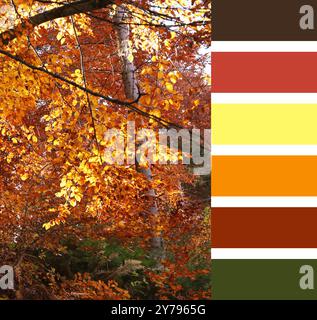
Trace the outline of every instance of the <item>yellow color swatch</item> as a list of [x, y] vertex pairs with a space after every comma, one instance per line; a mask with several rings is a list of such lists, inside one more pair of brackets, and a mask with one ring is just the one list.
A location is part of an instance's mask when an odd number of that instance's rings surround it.
[[317, 144], [317, 104], [212, 104], [212, 144], [223, 145], [312, 145]]

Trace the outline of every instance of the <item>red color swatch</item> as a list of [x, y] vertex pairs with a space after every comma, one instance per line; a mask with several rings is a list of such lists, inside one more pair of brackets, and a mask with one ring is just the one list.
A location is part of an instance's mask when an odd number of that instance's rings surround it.
[[307, 53], [244, 53], [213, 53], [212, 56], [212, 91], [217, 93], [226, 92], [260, 92], [269, 92], [273, 93], [280, 92], [295, 92], [299, 93], [310, 92], [317, 92], [317, 52]]

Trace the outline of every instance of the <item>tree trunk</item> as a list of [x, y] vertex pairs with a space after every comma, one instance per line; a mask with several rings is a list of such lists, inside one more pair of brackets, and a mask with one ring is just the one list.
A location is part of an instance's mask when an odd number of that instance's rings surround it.
[[[118, 7], [114, 18], [115, 26], [118, 38], [118, 45], [119, 49], [118, 52], [120, 56], [122, 68], [122, 79], [126, 98], [133, 101], [137, 99], [139, 95], [137, 80], [135, 76], [135, 66], [129, 57], [131, 54], [131, 49], [129, 45], [130, 31], [130, 24], [124, 24], [127, 17], [127, 10], [122, 6]], [[153, 227], [153, 235], [151, 239], [151, 255], [156, 259], [158, 267], [161, 268], [160, 262], [164, 257], [164, 246], [162, 237], [156, 235], [155, 224]], [[147, 194], [147, 196], [150, 201], [151, 205], [149, 209], [149, 213], [155, 222], [155, 219], [158, 215], [158, 209], [156, 201], [156, 194], [154, 189], [150, 188]], [[144, 175], [151, 185], [152, 175], [150, 164], [146, 167], [140, 165], [136, 159], [136, 170]], [[145, 141], [137, 141], [136, 146], [143, 144]]]

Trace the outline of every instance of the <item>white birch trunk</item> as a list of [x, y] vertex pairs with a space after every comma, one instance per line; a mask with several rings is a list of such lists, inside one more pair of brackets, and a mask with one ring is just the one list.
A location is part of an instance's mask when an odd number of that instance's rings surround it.
[[[116, 33], [117, 31], [119, 52], [122, 68], [122, 77], [126, 98], [132, 101], [136, 100], [138, 98], [139, 92], [135, 75], [135, 67], [134, 63], [129, 57], [131, 53], [131, 49], [129, 44], [130, 32], [130, 24], [122, 24], [126, 19], [127, 14], [124, 7], [117, 7], [116, 13], [114, 18]], [[152, 255], [157, 261], [159, 266], [161, 261], [164, 257], [164, 249], [162, 237], [156, 235], [155, 226], [153, 226], [153, 236], [151, 240]], [[151, 205], [149, 209], [149, 213], [155, 219], [158, 214], [158, 208], [156, 202], [156, 197], [155, 190], [152, 188], [148, 190], [147, 196], [150, 201]], [[137, 171], [143, 173], [150, 184], [152, 179], [152, 174], [150, 165], [147, 167], [140, 166], [136, 160], [136, 167]], [[144, 141], [137, 141], [136, 144], [141, 145]]]

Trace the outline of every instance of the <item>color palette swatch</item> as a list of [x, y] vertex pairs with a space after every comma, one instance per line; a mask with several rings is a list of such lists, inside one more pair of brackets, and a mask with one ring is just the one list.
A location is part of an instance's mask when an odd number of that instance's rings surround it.
[[213, 299], [317, 299], [317, 290], [314, 285], [313, 271], [317, 271], [317, 40], [317, 30], [301, 30], [299, 22], [302, 16], [301, 9], [306, 1], [284, 0], [275, 1], [227, 0], [213, 0], [212, 85], [212, 272]]

